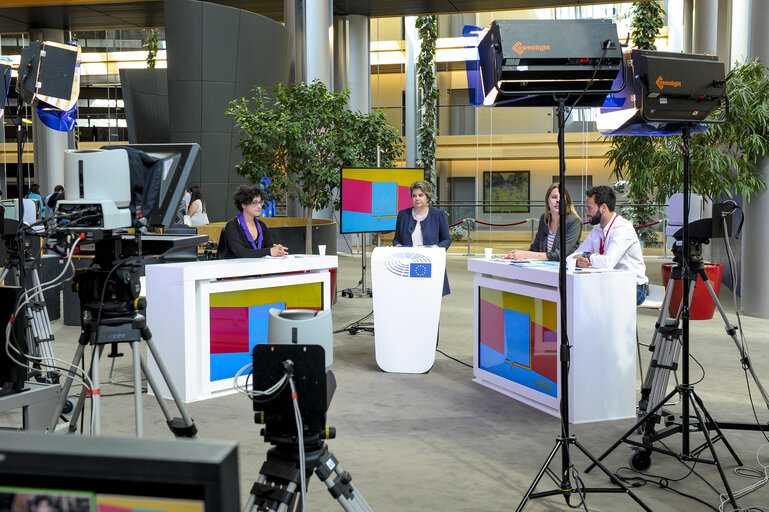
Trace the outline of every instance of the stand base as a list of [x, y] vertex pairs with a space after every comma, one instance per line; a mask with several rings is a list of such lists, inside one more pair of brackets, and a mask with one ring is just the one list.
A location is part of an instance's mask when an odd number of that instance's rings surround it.
[[[556, 444], [517, 508], [516, 512], [522, 511], [529, 500], [551, 496], [562, 495], [568, 506], [575, 508], [580, 508], [589, 493], [625, 493], [635, 501], [640, 507], [648, 512], [653, 511], [622, 482], [581, 445], [574, 436], [565, 437], [561, 436], [556, 439]], [[574, 446], [602, 470], [609, 479], [617, 487], [602, 487], [596, 488], [573, 486], [569, 479], [568, 466], [561, 476], [559, 488], [553, 490], [534, 493], [535, 488], [546, 473], [558, 484], [556, 476], [549, 467], [559, 450], [565, 450], [564, 457], [569, 460], [569, 446]], [[573, 493], [579, 495], [580, 503], [571, 505], [570, 500]]]
[[301, 474], [298, 446], [288, 446], [274, 447], [267, 451], [267, 459], [261, 467], [259, 477], [252, 487], [250, 497], [242, 512], [285, 512], [291, 510], [301, 510], [301, 501], [303, 497], [296, 491], [301, 489], [301, 479], [309, 477], [314, 471], [318, 478], [325, 483], [329, 492], [339, 503], [346, 512], [372, 512], [371, 508], [359, 492], [358, 494], [351, 482], [352, 476], [340, 467], [336, 458], [328, 449], [326, 445], [322, 444], [319, 448], [306, 452], [304, 457], [305, 475]]

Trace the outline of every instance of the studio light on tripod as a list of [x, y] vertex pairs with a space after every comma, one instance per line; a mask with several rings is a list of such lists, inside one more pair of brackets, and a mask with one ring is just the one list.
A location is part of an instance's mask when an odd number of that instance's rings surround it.
[[612, 89], [612, 84], [621, 73], [623, 61], [616, 28], [611, 20], [592, 19], [588, 20], [494, 20], [488, 28], [478, 31], [464, 31], [478, 35], [477, 54], [469, 56], [466, 62], [472, 105], [480, 106], [558, 106], [555, 95], [567, 97], [566, 105], [571, 106], [578, 102], [581, 107], [600, 106], [608, 92], [621, 90], [624, 85]]
[[623, 91], [608, 96], [596, 120], [598, 131], [605, 135], [634, 135], [645, 136], [681, 134], [684, 124], [690, 125], [692, 133], [705, 131], [708, 116], [725, 104], [724, 118], [728, 113], [724, 64], [715, 56], [664, 52], [645, 50], [633, 50], [624, 56], [627, 61], [625, 81], [629, 85]]
[[64, 111], [71, 110], [76, 104], [79, 95], [80, 83], [79, 67], [81, 55], [80, 45], [34, 41], [27, 47], [22, 49], [16, 90], [21, 96], [24, 102], [32, 104], [36, 101], [41, 101], [57, 109]]

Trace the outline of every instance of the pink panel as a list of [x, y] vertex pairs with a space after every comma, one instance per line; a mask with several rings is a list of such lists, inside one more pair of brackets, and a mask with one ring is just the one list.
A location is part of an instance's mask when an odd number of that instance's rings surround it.
[[409, 186], [398, 186], [398, 203], [397, 207], [398, 211], [412, 206], [413, 205], [409, 191]]
[[249, 330], [248, 307], [210, 307], [210, 353], [213, 354], [249, 352]]
[[98, 512], [133, 512], [133, 509], [122, 507], [114, 506], [110, 505], [100, 504], [98, 507]]
[[505, 354], [504, 343], [504, 309], [499, 307], [484, 300], [480, 300], [480, 310], [479, 314], [480, 328], [480, 342], [501, 354]]
[[341, 209], [347, 211], [366, 213], [372, 213], [372, 189], [371, 182], [367, 181], [348, 179], [346, 178], [342, 180], [342, 189], [344, 192], [342, 196], [342, 202]]
[[557, 381], [557, 366], [558, 362], [557, 357], [557, 332], [546, 328], [538, 323], [531, 322], [530, 326], [532, 350], [532, 370], [556, 383]]

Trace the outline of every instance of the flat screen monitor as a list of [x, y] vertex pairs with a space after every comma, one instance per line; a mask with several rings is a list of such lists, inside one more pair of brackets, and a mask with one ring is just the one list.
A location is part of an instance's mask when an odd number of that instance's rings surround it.
[[[200, 148], [198, 144], [192, 143], [159, 143], [157, 144], [131, 144], [118, 146], [122, 148], [129, 148], [141, 151], [159, 160], [158, 167], [161, 176], [153, 182], [152, 190], [144, 191], [145, 201], [148, 197], [151, 204], [142, 206], [151, 227], [163, 227], [171, 225], [182, 197]], [[116, 148], [110, 145], [109, 149]]]
[[341, 203], [340, 230], [342, 234], [391, 231], [395, 229], [397, 215], [400, 210], [412, 206], [408, 187], [415, 182], [424, 179], [424, 170], [420, 168], [342, 168], [340, 177], [341, 187]]
[[138, 510], [199, 512], [238, 511], [240, 506], [237, 447], [235, 442], [79, 436], [67, 436], [21, 432], [0, 432], [0, 511], [7, 504], [23, 504], [19, 510], [36, 510], [35, 504], [45, 499], [57, 510], [92, 512], [125, 512]]

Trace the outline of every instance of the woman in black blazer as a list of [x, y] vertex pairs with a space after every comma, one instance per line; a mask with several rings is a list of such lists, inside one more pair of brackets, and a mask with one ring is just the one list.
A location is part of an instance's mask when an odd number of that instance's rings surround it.
[[262, 221], [258, 219], [263, 205], [267, 197], [265, 192], [255, 185], [238, 185], [232, 198], [240, 213], [233, 219], [228, 222], [222, 232], [219, 252], [223, 252], [220, 256], [217, 252], [217, 259], [244, 258], [257, 258], [267, 256], [280, 257], [288, 254], [287, 248], [274, 242], [269, 230]]
[[[438, 246], [447, 249], [451, 244], [451, 237], [449, 231], [447, 215], [445, 211], [429, 206], [433, 193], [431, 184], [425, 181], [417, 181], [409, 187], [413, 207], [403, 209], [398, 213], [393, 241], [393, 246]], [[448, 295], [450, 291], [447, 276], [445, 276], [443, 295]]]
[[[548, 189], [545, 196], [546, 206], [546, 211], [540, 218], [537, 233], [528, 251], [522, 250], [511, 250], [507, 257], [515, 260], [528, 259], [557, 261], [560, 257], [560, 220], [559, 205], [560, 197], [558, 184], [552, 184]], [[579, 245], [582, 228], [582, 221], [575, 209], [568, 191], [564, 188], [566, 211], [566, 237], [567, 255], [575, 251]]]

